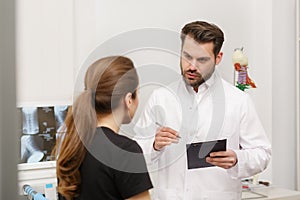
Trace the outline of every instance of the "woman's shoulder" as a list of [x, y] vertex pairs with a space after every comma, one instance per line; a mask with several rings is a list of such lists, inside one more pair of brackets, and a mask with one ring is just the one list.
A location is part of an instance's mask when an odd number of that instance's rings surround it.
[[117, 134], [110, 129], [105, 127], [101, 127], [101, 128], [103, 131], [103, 132], [107, 137], [110, 141], [120, 148], [127, 151], [135, 153], [142, 153], [142, 150], [138, 143], [134, 140], [124, 135]]
[[122, 135], [118, 135], [120, 140], [122, 141], [122, 146], [119, 146], [123, 149], [134, 153], [142, 153], [142, 149], [136, 141], [127, 137], [127, 136]]

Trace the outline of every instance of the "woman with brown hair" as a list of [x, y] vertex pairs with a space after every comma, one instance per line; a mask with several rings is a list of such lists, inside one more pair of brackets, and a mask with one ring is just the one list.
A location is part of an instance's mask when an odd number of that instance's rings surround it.
[[125, 124], [129, 123], [134, 115], [138, 105], [138, 76], [132, 61], [125, 57], [117, 56], [103, 58], [98, 60], [89, 67], [85, 76], [85, 89], [77, 98], [72, 107], [69, 111], [65, 121], [66, 129], [67, 130], [61, 142], [58, 141], [54, 152], [57, 157], [57, 171], [59, 199], [73, 200], [74, 199], [82, 200], [125, 199], [150, 199], [148, 190], [153, 187], [149, 176], [141, 148], [136, 142], [124, 136], [118, 134], [121, 124]]

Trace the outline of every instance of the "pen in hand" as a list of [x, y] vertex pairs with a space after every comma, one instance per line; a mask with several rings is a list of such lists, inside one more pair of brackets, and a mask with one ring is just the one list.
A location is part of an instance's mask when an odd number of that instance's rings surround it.
[[[162, 125], [158, 122], [156, 122], [154, 123], [160, 127], [163, 127], [163, 125]], [[180, 139], [181, 137], [178, 135], [175, 136]]]

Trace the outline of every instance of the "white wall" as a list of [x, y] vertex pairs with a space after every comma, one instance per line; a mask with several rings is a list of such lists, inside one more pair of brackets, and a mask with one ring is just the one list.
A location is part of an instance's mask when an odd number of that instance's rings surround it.
[[72, 99], [73, 82], [74, 74], [74, 31], [73, 0], [67, 0], [62, 1], [58, 0], [50, 0], [46, 1], [34, 0], [17, 0], [16, 9], [17, 7], [17, 49], [17, 102], [18, 106], [47, 105], [65, 105], [71, 103]]
[[[134, 30], [151, 27], [178, 32], [186, 22], [197, 20], [205, 20], [215, 23], [225, 31], [224, 56], [223, 61], [219, 67], [224, 78], [232, 83], [233, 77], [233, 67], [231, 61], [231, 56], [234, 48], [243, 46], [249, 58], [250, 75], [257, 84], [257, 89], [248, 90], [254, 101], [260, 118], [273, 145], [273, 155], [272, 162], [268, 169], [261, 177], [270, 180], [275, 184], [294, 189], [296, 176], [295, 167], [295, 97], [294, 26], [294, 0], [279, 1], [265, 0], [229, 0], [225, 1], [215, 0], [191, 0], [183, 2], [179, 0], [169, 1], [161, 1], [157, 0], [149, 1], [130, 0], [126, 1], [119, 0], [103, 1], [90, 0], [86, 1], [65, 1], [60, 8], [61, 1], [47, 1], [29, 0], [25, 2], [19, 1], [18, 8], [22, 8], [18, 16], [19, 21], [18, 54], [18, 104], [22, 105], [31, 103], [44, 104], [54, 104], [61, 101], [70, 101], [72, 97], [73, 82], [77, 84], [77, 75], [81, 75], [80, 66], [92, 50], [98, 45], [112, 38]], [[130, 54], [139, 66], [147, 64], [153, 59], [157, 62], [165, 63], [168, 55], [159, 57], [157, 52], [155, 53], [144, 50]], [[179, 68], [177, 61], [172, 61], [175, 70]], [[44, 15], [35, 8], [43, 8]], [[67, 14], [67, 19], [63, 18], [64, 8]], [[40, 77], [46, 72], [50, 75], [46, 77]], [[34, 82], [33, 77], [39, 80]], [[26, 26], [21, 24], [26, 22]], [[287, 149], [286, 153], [282, 149]]]
[[272, 31], [273, 35], [272, 44], [273, 44], [272, 63], [272, 81], [273, 117], [272, 121], [273, 155], [273, 180], [275, 184], [288, 188], [295, 189], [296, 185], [296, 145], [300, 143], [296, 141], [296, 123], [295, 119], [296, 113], [295, 75], [296, 71], [295, 58], [295, 31], [295, 0], [288, 0], [284, 1], [278, 0], [273, 0], [273, 27]]

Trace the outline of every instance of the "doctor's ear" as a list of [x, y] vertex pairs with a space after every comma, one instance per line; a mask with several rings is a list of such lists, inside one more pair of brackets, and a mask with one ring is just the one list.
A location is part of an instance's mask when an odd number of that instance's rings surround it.
[[223, 52], [219, 52], [217, 56], [216, 57], [216, 65], [218, 65], [221, 61], [223, 56]]

